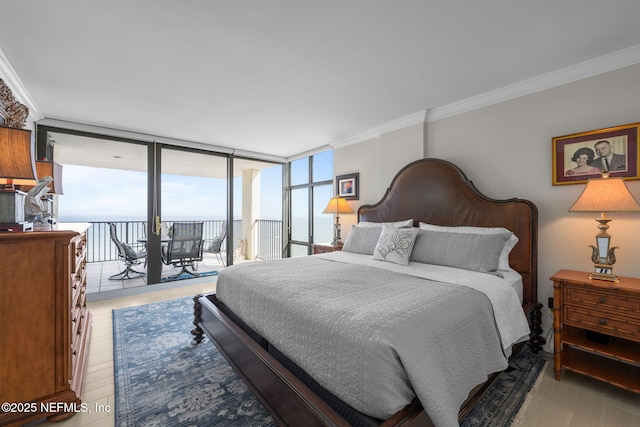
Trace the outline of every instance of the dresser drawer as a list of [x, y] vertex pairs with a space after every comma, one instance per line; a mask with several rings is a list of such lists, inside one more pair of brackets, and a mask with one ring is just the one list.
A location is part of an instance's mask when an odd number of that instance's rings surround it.
[[628, 313], [636, 317], [640, 317], [640, 298], [633, 295], [625, 294], [621, 294], [615, 291], [604, 291], [592, 289], [582, 286], [579, 287], [568, 285], [564, 289], [564, 303], [569, 305], [574, 304], [585, 305], [593, 305], [596, 310], [610, 312], [623, 312]]
[[640, 341], [640, 321], [633, 319], [613, 316], [606, 312], [590, 311], [569, 306], [565, 306], [563, 312], [565, 324], [578, 327], [605, 334], [617, 336], [626, 339], [634, 341]]

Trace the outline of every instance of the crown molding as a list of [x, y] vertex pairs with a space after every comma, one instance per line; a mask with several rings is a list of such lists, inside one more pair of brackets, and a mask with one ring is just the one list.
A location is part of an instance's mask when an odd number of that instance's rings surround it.
[[368, 131], [343, 139], [331, 142], [330, 146], [335, 149], [343, 147], [370, 139], [378, 138], [381, 134], [417, 124], [421, 122], [426, 123], [432, 122], [488, 106], [570, 83], [640, 63], [640, 44], [625, 49], [533, 78], [444, 106], [418, 112], [405, 117], [388, 122]]
[[430, 115], [430, 110], [422, 110], [422, 111], [385, 123], [376, 129], [379, 135], [391, 132], [396, 130], [406, 128], [418, 124], [426, 123], [428, 118]]
[[354, 144], [369, 140], [378, 138], [381, 135], [377, 132], [372, 130], [371, 131], [367, 131], [350, 137], [334, 141], [329, 143], [329, 146], [333, 148], [333, 149], [337, 149], [345, 147]]
[[431, 109], [428, 119], [429, 122], [439, 120], [488, 106], [570, 83], [640, 63], [640, 44], [625, 49], [552, 72], [548, 73], [492, 91], [441, 107]]
[[418, 124], [426, 123], [430, 114], [430, 110], [422, 110], [422, 111], [385, 123], [375, 128], [347, 138], [334, 141], [328, 145], [334, 149], [337, 149], [368, 140], [378, 138], [383, 134], [412, 126]]
[[44, 116], [33, 99], [17, 74], [0, 48], [0, 75], [10, 88], [17, 99], [28, 107], [29, 111], [29, 116], [35, 121], [42, 120]]

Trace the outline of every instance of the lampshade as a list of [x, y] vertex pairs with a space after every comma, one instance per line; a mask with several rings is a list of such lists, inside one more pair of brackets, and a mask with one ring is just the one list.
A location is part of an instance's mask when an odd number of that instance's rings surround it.
[[347, 202], [345, 198], [336, 197], [335, 198], [331, 198], [329, 202], [323, 212], [323, 213], [328, 214], [334, 214], [353, 213], [353, 211]]
[[640, 212], [640, 206], [626, 186], [622, 178], [609, 178], [607, 173], [603, 173], [603, 178], [595, 179], [590, 179], [579, 198], [569, 210], [571, 212]]
[[[49, 185], [50, 189], [48, 194], [63, 195], [62, 182], [62, 172], [63, 166], [55, 162], [47, 161], [35, 161], [38, 180], [46, 176], [50, 176], [54, 179]], [[36, 181], [31, 180], [31, 181], [22, 183], [14, 181], [15, 184], [22, 184], [20, 188], [23, 191], [27, 192], [36, 185]]]
[[29, 180], [32, 184], [37, 178], [34, 161], [34, 146], [31, 141], [31, 131], [4, 127], [0, 127], [0, 178], [9, 186], [19, 182], [15, 180]]

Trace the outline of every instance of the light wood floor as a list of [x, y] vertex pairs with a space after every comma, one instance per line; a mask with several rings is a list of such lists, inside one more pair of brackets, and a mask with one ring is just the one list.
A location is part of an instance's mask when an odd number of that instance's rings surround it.
[[114, 378], [113, 343], [112, 310], [194, 295], [201, 293], [209, 293], [215, 290], [215, 282], [207, 278], [191, 280], [200, 283], [190, 286], [185, 286], [178, 281], [176, 287], [171, 289], [152, 292], [140, 293], [134, 295], [87, 303], [88, 310], [92, 313], [93, 319], [82, 396], [83, 403], [87, 403], [90, 412], [77, 414], [65, 421], [54, 423], [37, 422], [33, 425], [45, 424], [52, 427], [111, 427], [115, 425], [115, 418], [114, 405], [115, 399]]
[[[564, 372], [561, 381], [556, 381], [553, 376], [552, 365], [548, 364], [543, 376], [538, 382], [536, 388], [529, 397], [514, 424], [519, 427], [541, 426], [610, 427], [640, 426], [640, 395], [625, 391], [571, 372]], [[83, 402], [87, 403], [91, 413], [78, 413], [68, 420], [55, 424], [60, 427], [83, 426], [114, 426], [114, 406], [113, 342], [112, 335], [112, 309], [116, 309], [209, 292], [215, 290], [215, 281], [189, 286], [88, 303], [88, 307], [93, 315], [93, 324], [83, 392]], [[96, 411], [97, 406], [106, 410]]]

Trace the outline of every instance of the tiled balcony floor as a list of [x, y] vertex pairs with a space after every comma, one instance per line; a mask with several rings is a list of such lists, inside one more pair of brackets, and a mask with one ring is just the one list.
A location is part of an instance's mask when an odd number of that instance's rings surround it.
[[[138, 278], [121, 280], [110, 280], [109, 277], [124, 270], [124, 263], [121, 261], [111, 261], [107, 262], [95, 262], [87, 263], [87, 294], [133, 288], [147, 285], [147, 280], [146, 275]], [[203, 257], [203, 261], [198, 263], [198, 267], [196, 272], [219, 271], [223, 268], [214, 254], [209, 253], [205, 253]], [[179, 270], [163, 264], [162, 278], [177, 274]], [[136, 270], [145, 271], [143, 264], [135, 267]]]

